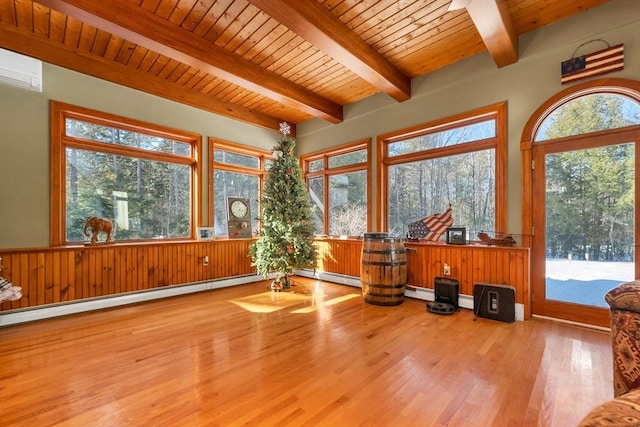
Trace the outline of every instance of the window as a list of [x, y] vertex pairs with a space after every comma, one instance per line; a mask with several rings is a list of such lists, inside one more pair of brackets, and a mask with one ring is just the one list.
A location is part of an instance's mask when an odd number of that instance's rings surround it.
[[196, 210], [195, 184], [198, 171], [197, 157], [201, 143], [198, 135], [141, 122], [122, 117], [51, 101], [52, 152], [51, 156], [52, 178], [52, 216], [51, 241], [54, 246], [86, 240], [82, 230], [86, 219], [91, 216], [105, 217], [114, 221], [116, 241], [129, 241], [153, 239], [175, 239], [194, 238], [194, 214]]
[[534, 137], [534, 141], [542, 141], [612, 129], [617, 129], [639, 123], [640, 119], [640, 105], [630, 97], [622, 94], [604, 93], [591, 93], [574, 98], [563, 104], [549, 113], [541, 123]]
[[505, 104], [497, 105], [378, 137], [381, 154], [381, 180], [382, 188], [379, 205], [383, 208], [381, 228], [396, 236], [406, 236], [409, 224], [433, 214], [445, 212], [450, 203], [453, 209], [454, 225], [466, 228], [472, 240], [479, 231], [505, 232], [506, 169]]
[[271, 153], [267, 151], [210, 138], [209, 143], [210, 172], [209, 177], [209, 199], [213, 209], [209, 223], [214, 225], [216, 236], [228, 236], [227, 219], [227, 197], [240, 197], [250, 199], [251, 223], [253, 233], [257, 234], [259, 230], [259, 210], [260, 190], [272, 158]]
[[365, 140], [332, 149], [303, 156], [301, 160], [312, 206], [314, 206], [315, 230], [317, 234], [360, 236], [368, 230], [370, 224], [368, 210], [370, 195], [370, 188], [368, 184], [370, 149], [370, 140]]

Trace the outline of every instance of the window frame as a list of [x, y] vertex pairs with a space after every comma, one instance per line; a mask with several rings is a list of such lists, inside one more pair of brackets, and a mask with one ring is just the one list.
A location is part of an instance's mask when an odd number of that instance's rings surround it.
[[[270, 151], [223, 140], [218, 138], [208, 137], [208, 222], [212, 227], [214, 223], [215, 210], [213, 205], [214, 201], [214, 172], [216, 169], [228, 172], [257, 176], [259, 181], [259, 198], [258, 205], [260, 210], [260, 203], [262, 199], [262, 193], [268, 170], [266, 170], [266, 163], [273, 160], [273, 153]], [[216, 161], [214, 159], [214, 153], [217, 148], [229, 152], [259, 158], [259, 163], [258, 168], [254, 168]], [[216, 236], [217, 239], [222, 239], [229, 238], [228, 236]], [[258, 229], [261, 229], [261, 222], [258, 218]], [[260, 212], [256, 213], [260, 218]]]
[[[463, 154], [490, 149], [495, 150], [495, 231], [506, 232], [507, 205], [506, 201], [507, 173], [507, 141], [506, 102], [501, 102], [466, 112], [378, 136], [377, 141], [378, 152], [377, 201], [379, 207], [378, 230], [388, 230], [388, 170], [389, 166]], [[392, 157], [388, 156], [388, 146], [392, 143], [429, 134], [457, 128], [484, 121], [494, 118], [496, 129], [495, 137], [448, 146], [424, 150]]]
[[[372, 142], [371, 138], [366, 138], [357, 141], [303, 155], [299, 158], [305, 183], [309, 190], [309, 179], [321, 177], [323, 181], [324, 191], [323, 198], [323, 202], [326, 208], [323, 217], [323, 234], [328, 236], [330, 222], [329, 213], [329, 177], [332, 176], [362, 171], [366, 171], [367, 175], [367, 192], [366, 196], [367, 204], [367, 230], [371, 230], [372, 220], [371, 205], [372, 199], [371, 171], [372, 159]], [[367, 161], [358, 164], [329, 168], [329, 158], [364, 150], [366, 151]], [[322, 160], [324, 169], [311, 172], [309, 170], [309, 163]]]
[[[51, 142], [51, 189], [50, 242], [51, 246], [76, 245], [78, 242], [66, 240], [66, 149], [71, 148], [154, 161], [159, 161], [189, 166], [191, 170], [191, 229], [189, 239], [196, 239], [198, 208], [201, 201], [200, 190], [201, 164], [199, 160], [203, 138], [198, 134], [150, 123], [113, 114], [51, 100], [50, 104]], [[122, 145], [104, 143], [66, 135], [66, 119], [72, 119], [173, 140], [189, 144], [191, 148], [191, 155], [187, 156], [150, 151]], [[185, 240], [184, 238], [166, 238], [162, 239], [133, 239], [115, 243], [136, 243]]]

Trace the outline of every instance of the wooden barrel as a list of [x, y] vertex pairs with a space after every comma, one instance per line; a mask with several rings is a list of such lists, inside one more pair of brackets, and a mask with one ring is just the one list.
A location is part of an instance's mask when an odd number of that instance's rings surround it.
[[361, 269], [361, 276], [362, 290], [365, 302], [372, 304], [388, 306], [402, 304], [407, 277], [407, 265], [406, 252], [401, 238], [390, 238], [387, 233], [364, 233]]

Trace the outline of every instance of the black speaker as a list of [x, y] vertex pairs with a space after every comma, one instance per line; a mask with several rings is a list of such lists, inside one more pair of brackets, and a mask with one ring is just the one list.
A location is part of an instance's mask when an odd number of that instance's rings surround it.
[[507, 322], [511, 322], [515, 321], [515, 288], [510, 286], [483, 284], [475, 284], [473, 289], [474, 307], [474, 315], [480, 317]]

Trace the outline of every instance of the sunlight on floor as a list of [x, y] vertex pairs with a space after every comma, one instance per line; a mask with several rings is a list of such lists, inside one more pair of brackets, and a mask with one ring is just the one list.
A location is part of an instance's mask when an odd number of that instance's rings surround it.
[[334, 305], [360, 296], [360, 294], [347, 294], [340, 297], [338, 297], [325, 301], [316, 302], [316, 303], [309, 307], [307, 307], [293, 311], [292, 313], [308, 313], [312, 312], [316, 310], [320, 307], [326, 307]]
[[307, 287], [298, 291], [296, 290], [279, 292], [269, 291], [229, 301], [230, 302], [248, 311], [256, 313], [268, 313], [297, 306], [303, 305], [303, 307], [293, 310], [292, 313], [300, 314], [312, 312], [322, 307], [328, 307], [361, 296], [360, 293], [351, 293], [327, 299], [324, 289], [319, 286], [315, 286], [311, 289]]
[[311, 299], [311, 295], [307, 295], [290, 292], [278, 292], [269, 291], [253, 295], [229, 301], [248, 311], [258, 313], [267, 313], [276, 311], [296, 305], [304, 303], [310, 303]]

